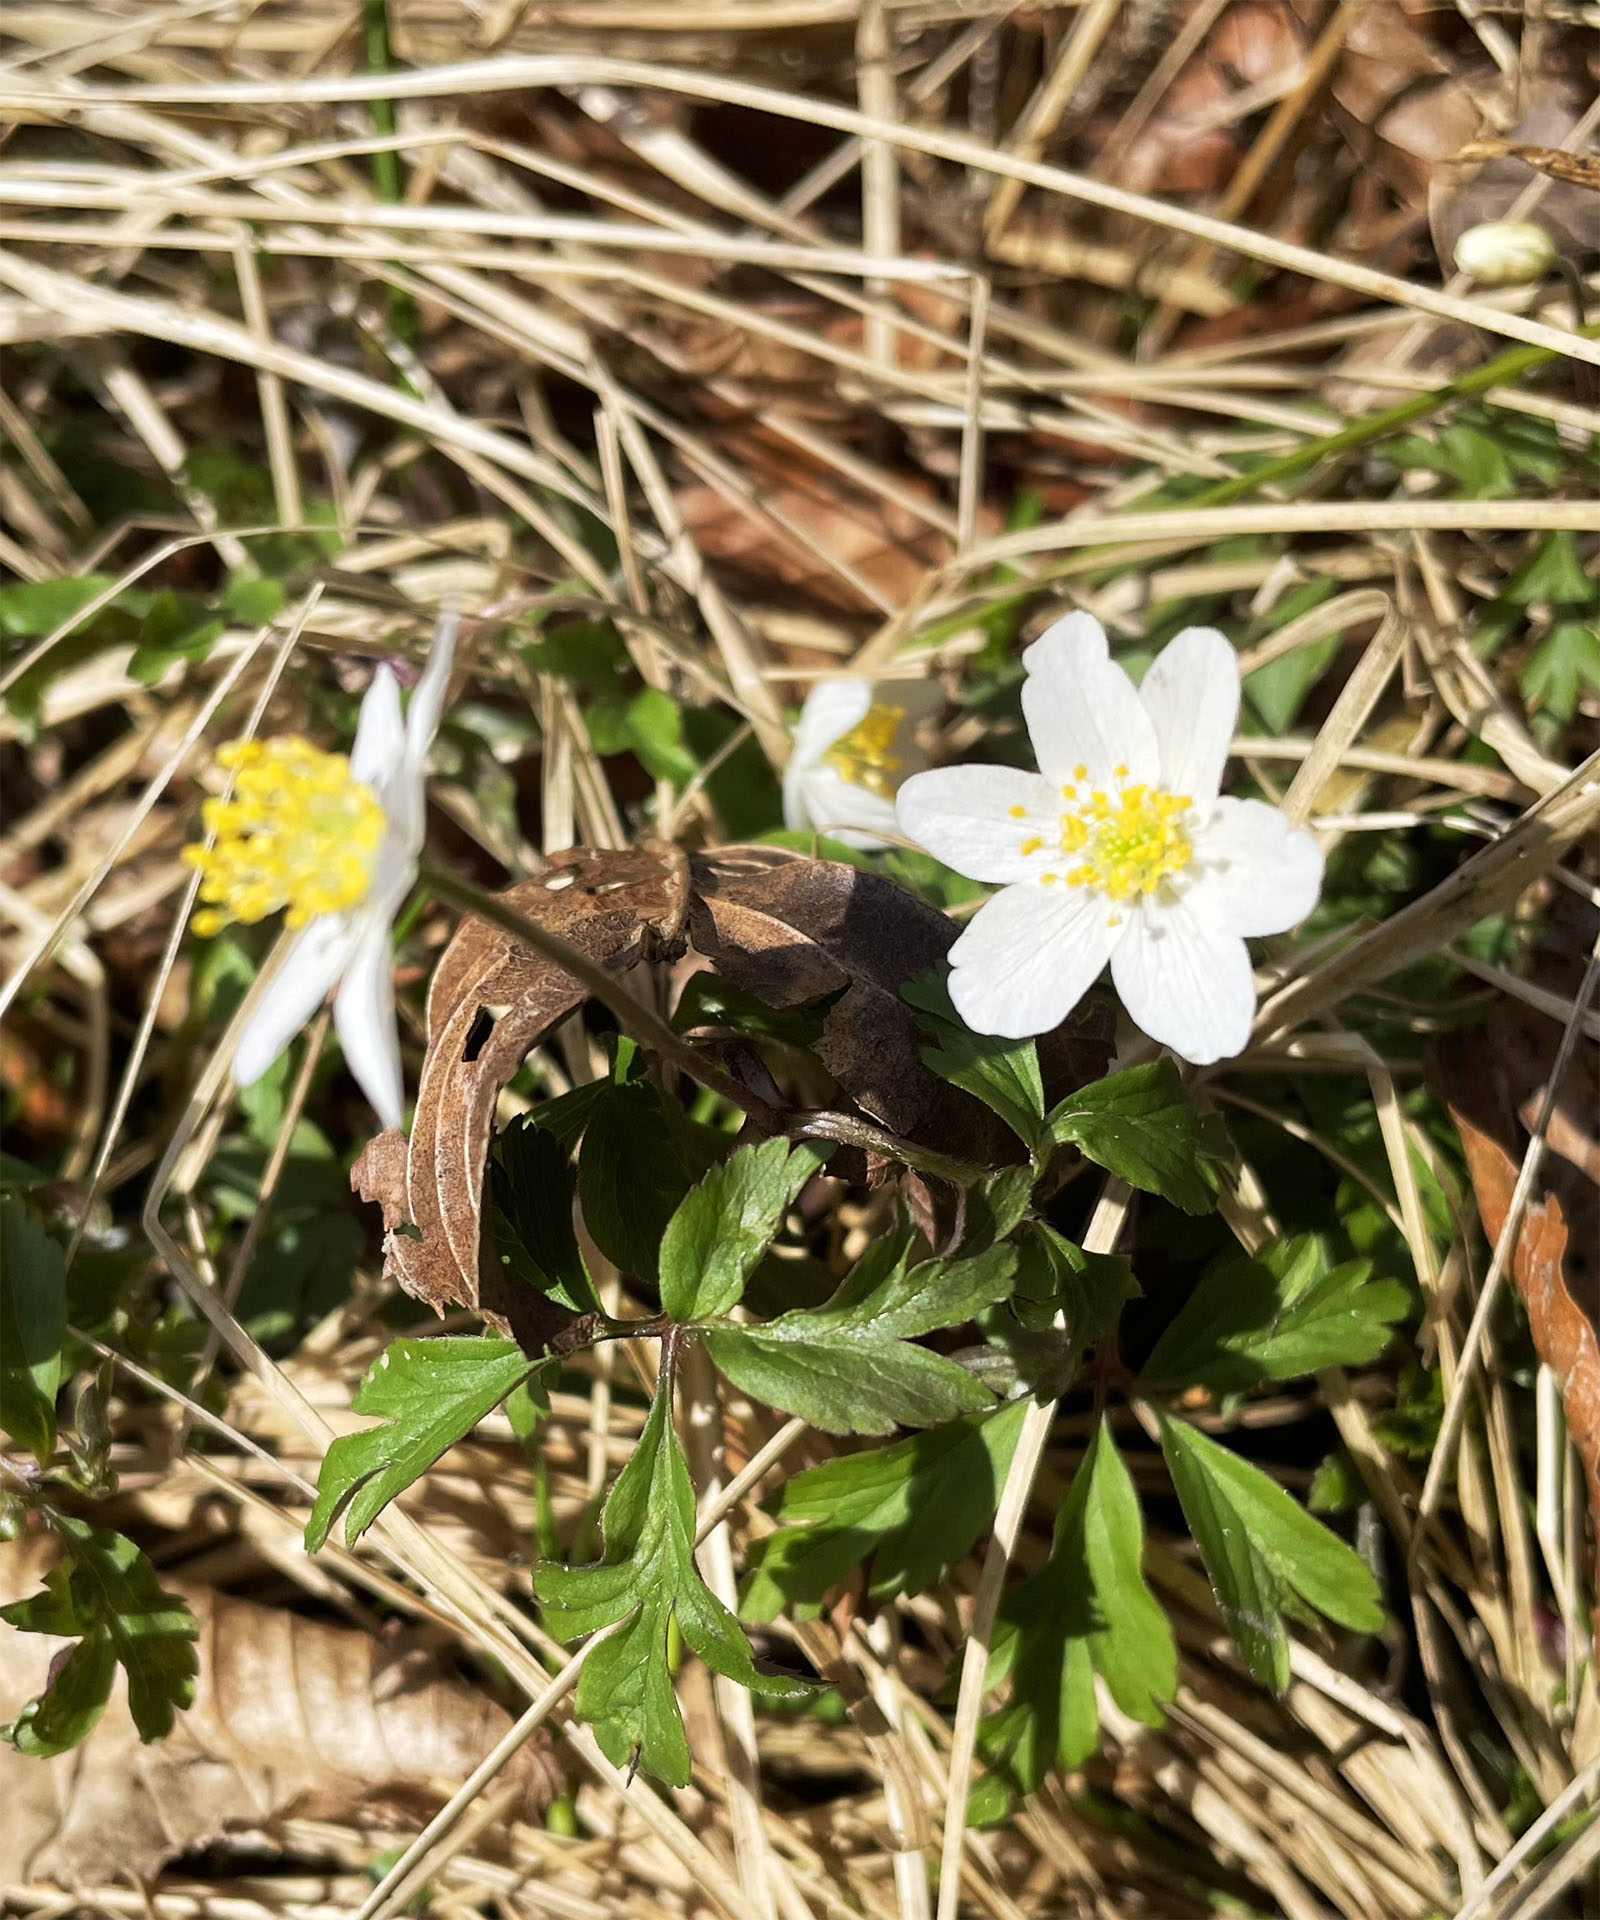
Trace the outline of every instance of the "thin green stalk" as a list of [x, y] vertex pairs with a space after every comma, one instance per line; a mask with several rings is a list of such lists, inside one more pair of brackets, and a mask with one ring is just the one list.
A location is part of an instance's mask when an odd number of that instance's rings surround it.
[[[362, 0], [364, 62], [367, 73], [387, 75], [394, 71], [388, 0]], [[403, 178], [399, 151], [393, 146], [378, 149], [369, 156], [374, 198], [382, 204], [397, 204], [402, 200]], [[405, 346], [415, 348], [419, 334], [415, 303], [402, 288], [390, 287], [388, 302], [390, 323], [397, 339]], [[399, 130], [395, 100], [381, 96], [370, 101], [370, 116], [374, 132], [380, 139], [391, 140]], [[411, 383], [401, 375], [401, 385], [409, 392]]]

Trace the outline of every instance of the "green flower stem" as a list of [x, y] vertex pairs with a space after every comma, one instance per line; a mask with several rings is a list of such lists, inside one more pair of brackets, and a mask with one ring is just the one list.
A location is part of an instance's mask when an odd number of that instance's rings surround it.
[[883, 1154], [921, 1172], [965, 1187], [995, 1171], [910, 1142], [862, 1117], [830, 1111], [784, 1112], [772, 1106], [679, 1036], [664, 1020], [633, 998], [614, 977], [566, 939], [542, 927], [488, 891], [442, 867], [426, 862], [419, 865], [419, 881], [434, 897], [501, 928], [573, 976], [610, 1011], [623, 1032], [689, 1078], [711, 1089], [750, 1117], [765, 1135], [840, 1142]]
[[[1196, 509], [1230, 504], [1260, 488], [1292, 477], [1328, 458], [1362, 447], [1414, 423], [1447, 405], [1513, 383], [1542, 364], [1558, 357], [1553, 350], [1522, 345], [1508, 350], [1454, 380], [1369, 415], [1333, 433], [1311, 441], [1250, 471], [1213, 484], [1183, 505]], [[1596, 337], [1600, 329], [1592, 326], [1577, 329], [1583, 338]]]
[[[1548, 361], [1561, 357], [1552, 349], [1517, 345], [1451, 382], [1380, 410], [1327, 435], [1321, 436], [1253, 469], [1216, 482], [1180, 504], [1185, 508], [1200, 509], [1229, 505], [1266, 487], [1295, 478], [1326, 460], [1378, 441], [1452, 404], [1513, 383]], [[1048, 584], [1080, 573], [1118, 570], [1115, 554], [1102, 549], [1080, 552], [1017, 591], [986, 603], [979, 611], [982, 615], [1020, 611]], [[971, 627], [976, 614], [971, 610], [948, 617], [918, 632], [923, 645], [935, 644]], [[1580, 338], [1600, 338], [1600, 325], [1588, 324], [1574, 330]], [[1141, 503], [1127, 503], [1130, 512]]]

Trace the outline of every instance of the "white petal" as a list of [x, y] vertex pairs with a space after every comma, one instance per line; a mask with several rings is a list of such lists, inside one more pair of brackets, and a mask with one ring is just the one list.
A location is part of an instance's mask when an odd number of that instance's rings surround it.
[[[1035, 876], [1050, 865], [1051, 851], [1060, 854], [1057, 791], [1042, 777], [1019, 769], [972, 765], [915, 774], [902, 785], [896, 798], [900, 833], [955, 870], [975, 880], [1006, 884]], [[1036, 837], [1044, 838], [1048, 845], [1032, 854], [1022, 853], [1023, 844]], [[1012, 808], [1023, 808], [1025, 817], [1015, 817]]]
[[1110, 788], [1119, 778], [1115, 769], [1124, 766], [1133, 782], [1153, 782], [1159, 778], [1159, 752], [1153, 727], [1125, 671], [1110, 660], [1105, 634], [1098, 621], [1083, 613], [1073, 613], [1052, 626], [1026, 649], [1022, 657], [1028, 674], [1022, 693], [1022, 708], [1042, 773], [1057, 786], [1085, 779], [1092, 786]]
[[1128, 912], [1126, 934], [1112, 957], [1112, 980], [1129, 1016], [1142, 1031], [1197, 1066], [1240, 1053], [1248, 1043], [1256, 1003], [1249, 956], [1241, 938], [1207, 923], [1184, 898], [1163, 906], [1146, 899]]
[[873, 683], [864, 677], [844, 676], [819, 680], [807, 695], [796, 726], [792, 759], [803, 767], [817, 764], [829, 747], [864, 719], [873, 702]]
[[424, 770], [428, 751], [438, 730], [452, 668], [458, 623], [457, 609], [451, 605], [440, 616], [428, 661], [411, 696], [407, 711], [405, 732], [407, 760], [419, 777]]
[[394, 1010], [390, 929], [387, 917], [364, 915], [359, 939], [344, 975], [334, 1006], [335, 1023], [346, 1064], [385, 1127], [399, 1128], [403, 1117], [403, 1078]]
[[294, 936], [246, 1023], [235, 1048], [232, 1068], [235, 1084], [245, 1088], [261, 1078], [307, 1022], [338, 979], [354, 936], [350, 914], [323, 915], [311, 921]]
[[406, 730], [402, 720], [399, 684], [390, 667], [380, 664], [362, 701], [355, 739], [349, 758], [352, 776], [376, 788], [391, 777], [405, 758]]
[[972, 1031], [1020, 1039], [1051, 1030], [1071, 1012], [1101, 972], [1122, 930], [1111, 928], [1105, 902], [1080, 890], [1031, 882], [1005, 888], [980, 909], [952, 948], [949, 988], [956, 1009]]
[[1322, 885], [1323, 856], [1312, 834], [1293, 827], [1279, 810], [1259, 801], [1224, 798], [1214, 802], [1209, 819], [1194, 833], [1194, 880], [1185, 893], [1197, 913], [1213, 925], [1236, 935], [1265, 935], [1285, 931], [1306, 917], [1316, 905]]
[[1204, 804], [1218, 793], [1230, 743], [1236, 727], [1240, 698], [1240, 679], [1235, 651], [1223, 634], [1211, 628], [1187, 628], [1174, 637], [1148, 669], [1139, 692], [1155, 729], [1160, 751], [1162, 784], [1170, 791]]
[[834, 767], [814, 766], [797, 768], [794, 778], [785, 781], [785, 820], [791, 829], [824, 833], [860, 850], [880, 850], [890, 842], [881, 836], [898, 834], [894, 801], [846, 780]]

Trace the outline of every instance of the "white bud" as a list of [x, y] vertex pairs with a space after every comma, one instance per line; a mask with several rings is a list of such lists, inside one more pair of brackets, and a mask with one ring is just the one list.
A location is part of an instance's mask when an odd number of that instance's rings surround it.
[[1536, 223], [1504, 220], [1482, 223], [1466, 230], [1455, 244], [1455, 265], [1484, 286], [1497, 287], [1527, 284], [1543, 277], [1558, 257], [1556, 247], [1547, 232]]

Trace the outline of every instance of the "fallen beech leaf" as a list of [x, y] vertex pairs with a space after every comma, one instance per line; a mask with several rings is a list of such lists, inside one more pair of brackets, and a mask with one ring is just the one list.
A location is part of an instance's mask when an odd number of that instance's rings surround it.
[[[486, 1164], [498, 1095], [548, 1028], [583, 1004], [587, 992], [571, 975], [497, 927], [470, 915], [464, 918], [440, 960], [428, 994], [428, 1041], [409, 1144], [393, 1130], [376, 1136], [352, 1168], [352, 1184], [364, 1199], [381, 1204], [386, 1228], [385, 1268], [410, 1294], [441, 1311], [459, 1303], [477, 1311], [539, 1353], [559, 1324], [543, 1296], [508, 1281], [494, 1262], [480, 1262], [480, 1225]], [[623, 972], [643, 959], [672, 955], [681, 943], [687, 896], [686, 860], [676, 849], [655, 845], [621, 851], [573, 850], [556, 856], [545, 874], [510, 888], [501, 896], [508, 905], [576, 946], [607, 971]]]
[[[469, 1685], [443, 1676], [429, 1655], [395, 1652], [366, 1634], [170, 1581], [200, 1621], [196, 1699], [166, 1739], [146, 1747], [137, 1738], [120, 1673], [103, 1718], [82, 1745], [51, 1760], [36, 1760], [0, 1745], [0, 1883], [86, 1886], [153, 1877], [168, 1861], [233, 1829], [256, 1830], [290, 1813], [341, 1820], [387, 1808], [408, 1816], [433, 1807], [469, 1773], [511, 1724], [508, 1714]], [[10, 1632], [0, 1639], [0, 1716], [7, 1715], [43, 1685], [52, 1660], [70, 1641]], [[537, 1813], [562, 1789], [547, 1736], [541, 1731], [517, 1753], [500, 1779], [521, 1785], [527, 1813]], [[37, 1589], [55, 1554], [50, 1541], [34, 1536], [0, 1548], [0, 1592], [9, 1599]]]
[[[1569, 1434], [1585, 1470], [1597, 1566], [1600, 1570], [1600, 1343], [1593, 1320], [1572, 1296], [1563, 1267], [1569, 1233], [1559, 1198], [1551, 1194], [1529, 1202], [1519, 1229], [1511, 1263], [1511, 1277], [1525, 1307], [1535, 1348], [1560, 1385]], [[1458, 1105], [1454, 1093], [1460, 1090], [1466, 1103], [1474, 1097], [1457, 1073], [1447, 1073], [1449, 1111], [1462, 1141], [1484, 1231], [1491, 1244], [1497, 1243], [1509, 1212], [1519, 1167], [1511, 1153]]]
[[779, 1010], [846, 989], [828, 1012], [815, 1053], [851, 1101], [895, 1132], [909, 1136], [925, 1117], [940, 1085], [921, 1063], [914, 1016], [899, 996], [905, 979], [944, 958], [958, 931], [947, 917], [883, 877], [845, 864], [816, 860], [778, 848], [744, 847], [693, 857], [689, 924], [692, 943], [725, 978]]

